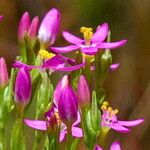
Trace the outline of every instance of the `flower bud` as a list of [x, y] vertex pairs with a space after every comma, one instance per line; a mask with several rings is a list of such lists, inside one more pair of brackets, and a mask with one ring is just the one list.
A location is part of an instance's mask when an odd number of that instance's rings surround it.
[[8, 80], [8, 75], [6, 63], [4, 58], [2, 56], [0, 59], [0, 86], [5, 86], [7, 84]]
[[37, 36], [37, 32], [39, 23], [39, 19], [37, 15], [36, 18], [35, 16], [30, 25], [29, 31], [28, 29], [28, 34], [29, 38], [33, 39]]
[[38, 36], [41, 42], [44, 44], [48, 45], [48, 46], [53, 44], [54, 43], [58, 32], [60, 21], [60, 14], [58, 10], [54, 8], [50, 10], [45, 16], [40, 26], [39, 30], [38, 34], [39, 32], [39, 36]]
[[28, 31], [30, 26], [30, 17], [28, 12], [25, 12], [22, 16], [19, 24], [18, 31], [18, 39], [21, 40], [22, 40]]
[[77, 90], [78, 103], [80, 108], [86, 107], [90, 105], [90, 92], [88, 84], [86, 80], [85, 76], [81, 75], [79, 78], [79, 80]]
[[21, 67], [17, 75], [15, 83], [15, 99], [16, 103], [20, 103], [27, 104], [29, 102], [31, 95], [31, 80], [29, 71], [26, 67], [22, 67], [22, 69]]
[[58, 111], [60, 118], [65, 124], [70, 126], [75, 120], [76, 122], [77, 116], [77, 110], [78, 112], [77, 103], [77, 98], [70, 84], [68, 76], [66, 76], [68, 75], [64, 76], [60, 82], [61, 84], [58, 83], [60, 87], [61, 88], [57, 88], [57, 90], [61, 90], [59, 94], [61, 95], [59, 96], [58, 97]]

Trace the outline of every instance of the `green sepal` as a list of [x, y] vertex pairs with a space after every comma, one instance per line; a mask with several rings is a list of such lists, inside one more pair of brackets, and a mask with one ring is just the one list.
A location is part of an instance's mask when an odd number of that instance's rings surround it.
[[34, 65], [35, 57], [34, 50], [33, 52], [32, 45], [32, 41], [26, 36], [24, 39], [25, 43], [26, 55], [27, 60], [27, 64], [32, 65]]
[[42, 76], [42, 80], [43, 80], [39, 88], [37, 95], [37, 99], [36, 112], [36, 119], [40, 117], [50, 108], [51, 104], [52, 97], [53, 95], [53, 87], [51, 83], [47, 72], [41, 72]]
[[37, 55], [40, 49], [40, 42], [38, 38], [36, 38], [32, 43], [32, 49], [35, 54], [36, 55]]

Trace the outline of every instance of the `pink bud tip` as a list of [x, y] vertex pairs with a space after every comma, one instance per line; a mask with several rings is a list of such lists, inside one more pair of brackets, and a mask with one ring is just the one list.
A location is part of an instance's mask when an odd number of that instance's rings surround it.
[[18, 31], [18, 36], [19, 40], [22, 40], [27, 32], [28, 32], [30, 25], [30, 17], [28, 12], [25, 12], [22, 16], [19, 24]]
[[28, 36], [32, 39], [36, 37], [37, 35], [38, 26], [39, 24], [39, 19], [37, 15], [36, 18], [35, 16], [31, 23], [30, 27], [28, 31]]
[[8, 75], [6, 63], [4, 58], [2, 56], [0, 59], [0, 86], [5, 86], [8, 82]]

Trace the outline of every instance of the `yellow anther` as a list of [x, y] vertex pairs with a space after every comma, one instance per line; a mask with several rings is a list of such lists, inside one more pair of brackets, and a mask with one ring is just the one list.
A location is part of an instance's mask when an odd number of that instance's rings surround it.
[[92, 28], [82, 27], [80, 29], [81, 34], [82, 32], [84, 37], [84, 38], [87, 43], [90, 44], [89, 42], [91, 39], [93, 35], [93, 31], [92, 33], [93, 29]]
[[50, 53], [47, 51], [43, 49], [39, 51], [39, 54], [41, 58], [45, 59], [49, 59], [53, 57], [54, 56], [56, 55], [51, 53]]
[[107, 110], [107, 106], [106, 105], [102, 105], [101, 108], [101, 110], [104, 110], [102, 111]]
[[106, 101], [104, 101], [103, 104], [104, 105], [108, 106], [110, 104]]
[[115, 109], [114, 112], [116, 114], [119, 112], [118, 109]]
[[108, 107], [108, 112], [112, 113], [111, 112], [113, 111], [112, 107]]
[[57, 118], [57, 123], [60, 124], [61, 124], [61, 122], [58, 112], [56, 110], [55, 114], [56, 120]]

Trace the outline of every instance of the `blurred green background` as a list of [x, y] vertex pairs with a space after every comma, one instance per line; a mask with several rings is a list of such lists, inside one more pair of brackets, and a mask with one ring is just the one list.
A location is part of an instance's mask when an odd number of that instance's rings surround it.
[[[10, 68], [12, 64], [19, 52], [17, 44], [17, 29], [19, 20], [24, 11], [28, 11], [32, 18], [37, 15], [39, 16], [41, 20], [45, 13], [50, 9], [54, 7], [58, 8], [61, 13], [61, 28], [55, 45], [59, 45], [68, 44], [63, 39], [61, 35], [62, 30], [67, 30], [75, 34], [80, 35], [79, 30], [81, 26], [85, 26], [94, 28], [98, 25], [104, 22], [108, 22], [112, 33], [112, 41], [116, 41], [125, 38], [129, 39], [127, 45], [112, 52], [114, 64], [120, 62], [120, 68], [116, 71], [111, 73], [105, 83], [105, 88], [107, 92], [107, 99], [113, 107], [119, 109], [119, 118], [122, 120], [132, 120], [140, 117], [144, 117], [145, 121], [143, 125], [134, 128], [130, 134], [120, 134], [113, 131], [109, 134], [107, 144], [110, 145], [114, 140], [120, 140], [122, 145], [122, 150], [149, 150], [150, 146], [149, 142], [150, 136], [150, 75], [150, 42], [149, 38], [150, 32], [150, 0], [0, 0], [0, 14], [4, 14], [4, 20], [0, 24], [0, 57], [5, 57]], [[30, 136], [28, 136], [29, 140]]]

